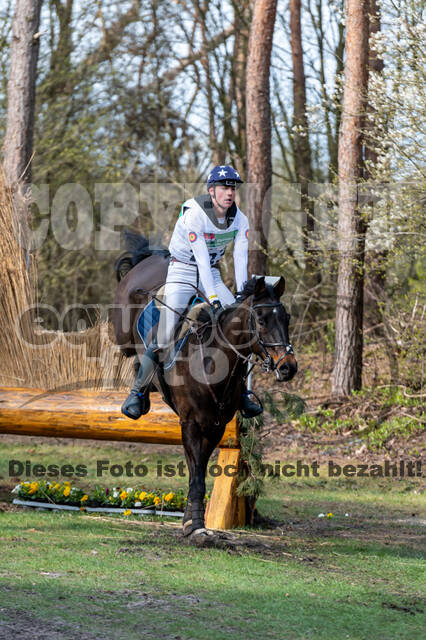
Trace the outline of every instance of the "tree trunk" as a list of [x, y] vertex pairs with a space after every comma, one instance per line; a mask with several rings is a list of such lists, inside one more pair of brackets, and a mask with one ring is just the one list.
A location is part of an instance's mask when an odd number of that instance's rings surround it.
[[330, 183], [334, 182], [335, 175], [338, 175], [338, 140], [341, 121], [341, 111], [340, 98], [339, 81], [344, 69], [345, 32], [345, 25], [339, 22], [338, 29], [338, 40], [334, 54], [336, 62], [335, 77], [335, 89], [333, 98], [335, 118], [335, 122], [334, 137], [331, 133], [328, 137], [328, 144], [330, 164], [329, 166], [328, 179]]
[[246, 94], [246, 74], [250, 26], [252, 18], [252, 13], [251, 0], [244, 0], [241, 2], [233, 4], [235, 32], [232, 61], [231, 76], [231, 95], [235, 104], [236, 110], [235, 128], [236, 150], [235, 157], [233, 161], [234, 165], [242, 175], [246, 175]]
[[16, 185], [20, 180], [26, 182], [31, 182], [31, 161], [33, 141], [36, 72], [39, 48], [39, 40], [38, 33], [42, 0], [16, 0], [16, 4], [12, 28], [12, 39], [10, 55], [10, 67], [8, 85], [8, 102], [6, 131], [3, 150], [4, 156], [4, 169], [8, 186]]
[[353, 390], [361, 388], [362, 381], [363, 317], [363, 294], [365, 225], [359, 206], [357, 194], [357, 184], [362, 176], [363, 165], [362, 152], [362, 133], [368, 78], [368, 0], [347, 0], [346, 19], [346, 46], [345, 81], [342, 111], [342, 120], [339, 141], [339, 199], [338, 244], [339, 264], [337, 290], [336, 323], [336, 348], [332, 390], [334, 395], [347, 395]]
[[314, 224], [313, 205], [309, 200], [308, 193], [309, 184], [313, 178], [308, 120], [306, 109], [306, 86], [303, 55], [301, 21], [301, 0], [290, 0], [290, 38], [293, 72], [293, 115], [294, 159], [297, 181], [300, 185], [301, 191], [301, 202], [303, 219], [302, 223], [305, 264], [305, 283], [308, 288], [318, 283], [319, 271], [317, 267], [313, 245]]
[[[388, 250], [380, 246], [371, 248], [366, 254], [366, 280], [364, 289], [365, 309], [364, 319], [373, 327], [373, 331], [376, 336], [384, 341], [385, 350], [389, 360], [390, 375], [391, 383], [397, 384], [399, 377], [399, 370], [398, 359], [394, 343], [390, 336], [392, 332], [386, 324], [386, 318], [383, 312], [386, 300], [385, 288], [388, 254]], [[374, 120], [370, 118], [366, 127], [365, 159], [367, 163], [365, 178], [367, 182], [374, 179], [374, 168], [378, 160], [378, 154], [376, 150], [376, 142], [380, 133], [375, 129]], [[381, 31], [381, 12], [377, 0], [370, 0], [369, 15], [369, 37]], [[377, 73], [382, 73], [385, 64], [373, 47], [369, 53], [369, 69]], [[374, 114], [374, 107], [368, 102], [367, 109], [370, 114]]]
[[[365, 301], [369, 308], [372, 323], [377, 326], [382, 320], [382, 308], [381, 306], [384, 301], [384, 291], [386, 276], [387, 249], [373, 248], [366, 254], [366, 263], [368, 264], [367, 275], [367, 280], [365, 288]], [[377, 163], [379, 157], [375, 148], [378, 134], [374, 127], [374, 121], [370, 118], [366, 127], [365, 161], [368, 162], [365, 177], [367, 181], [372, 179], [372, 169]], [[370, 36], [380, 32], [381, 26], [381, 21], [380, 8], [375, 0], [370, 0], [369, 15], [369, 30]], [[384, 66], [383, 60], [379, 57], [374, 49], [371, 49], [369, 53], [369, 69], [376, 72], [381, 73]], [[370, 114], [374, 111], [374, 108], [368, 103], [367, 108]]]
[[[378, 157], [374, 142], [377, 136], [377, 132], [374, 131], [374, 125], [368, 121], [367, 127], [365, 155], [366, 161], [371, 161], [372, 166], [377, 163]], [[369, 35], [370, 37], [380, 32], [381, 28], [381, 17], [380, 8], [376, 0], [369, 0]], [[384, 67], [384, 63], [373, 48], [369, 52], [369, 69], [378, 73], [382, 72]], [[368, 103], [367, 108], [369, 111], [373, 111], [373, 107]], [[367, 180], [372, 178], [369, 171], [366, 175]], [[374, 134], [371, 140], [370, 139], [368, 133], [370, 132]]]
[[74, 0], [67, 0], [63, 3], [59, 0], [51, 0], [53, 6], [55, 7], [56, 15], [59, 25], [59, 29], [55, 48], [51, 50], [50, 65], [50, 71], [46, 82], [47, 88], [47, 96], [50, 101], [56, 101], [60, 97], [70, 95], [73, 91], [76, 80], [73, 74], [71, 59], [73, 49], [72, 36], [72, 26], [73, 8]]
[[249, 237], [249, 274], [265, 274], [267, 242], [270, 222], [270, 206], [271, 202], [270, 191], [272, 180], [271, 138], [270, 87], [270, 67], [272, 44], [276, 13], [277, 0], [256, 0], [254, 7], [250, 34], [246, 75], [246, 115], [247, 137], [247, 209], [251, 230]]

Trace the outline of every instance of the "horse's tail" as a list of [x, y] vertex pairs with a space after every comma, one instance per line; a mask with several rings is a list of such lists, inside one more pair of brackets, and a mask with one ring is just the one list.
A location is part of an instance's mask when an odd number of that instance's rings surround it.
[[167, 249], [163, 247], [150, 247], [148, 239], [141, 234], [125, 229], [123, 235], [126, 249], [124, 253], [120, 255], [115, 264], [115, 271], [118, 282], [136, 265], [143, 260], [153, 255], [158, 254], [163, 255], [166, 257], [170, 255]]

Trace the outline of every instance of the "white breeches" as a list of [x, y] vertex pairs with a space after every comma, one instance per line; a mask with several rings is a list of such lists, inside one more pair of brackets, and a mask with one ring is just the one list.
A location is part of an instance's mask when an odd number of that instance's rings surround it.
[[[158, 346], [161, 348], [168, 346], [172, 339], [174, 329], [179, 319], [179, 315], [172, 310], [183, 313], [191, 297], [197, 293], [196, 286], [204, 293], [205, 293], [201, 283], [197, 277], [197, 269], [196, 265], [191, 265], [178, 262], [171, 262], [168, 269], [164, 295], [164, 300], [167, 306], [161, 306], [159, 325], [157, 338]], [[235, 300], [234, 296], [222, 281], [219, 269], [212, 267], [212, 272], [214, 280], [216, 292], [219, 299], [223, 306], [232, 304]]]

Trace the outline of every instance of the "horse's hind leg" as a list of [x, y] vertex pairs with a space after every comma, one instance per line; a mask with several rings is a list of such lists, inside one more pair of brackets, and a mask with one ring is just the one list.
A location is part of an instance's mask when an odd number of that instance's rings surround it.
[[205, 477], [208, 461], [213, 451], [220, 439], [209, 440], [201, 434], [200, 426], [195, 422], [182, 423], [182, 437], [184, 449], [189, 471], [189, 490], [187, 504], [183, 520], [183, 529], [184, 535], [188, 535], [199, 529], [204, 529], [204, 500], [206, 487], [205, 484]]

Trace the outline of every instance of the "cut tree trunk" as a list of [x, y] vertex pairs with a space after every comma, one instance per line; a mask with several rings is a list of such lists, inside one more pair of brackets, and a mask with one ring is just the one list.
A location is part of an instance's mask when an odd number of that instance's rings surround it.
[[270, 220], [272, 170], [271, 151], [270, 75], [270, 63], [277, 4], [277, 0], [256, 0], [253, 11], [249, 42], [246, 76], [246, 115], [247, 137], [247, 211], [251, 229], [249, 237], [249, 274], [265, 274]]
[[336, 314], [336, 346], [332, 388], [333, 394], [340, 396], [349, 394], [353, 390], [361, 388], [362, 380], [364, 256], [366, 226], [359, 207], [357, 186], [363, 174], [362, 140], [368, 78], [368, 0], [347, 0], [346, 19], [346, 46], [345, 79], [341, 126], [339, 140], [339, 206], [338, 229], [338, 253], [339, 259]]

